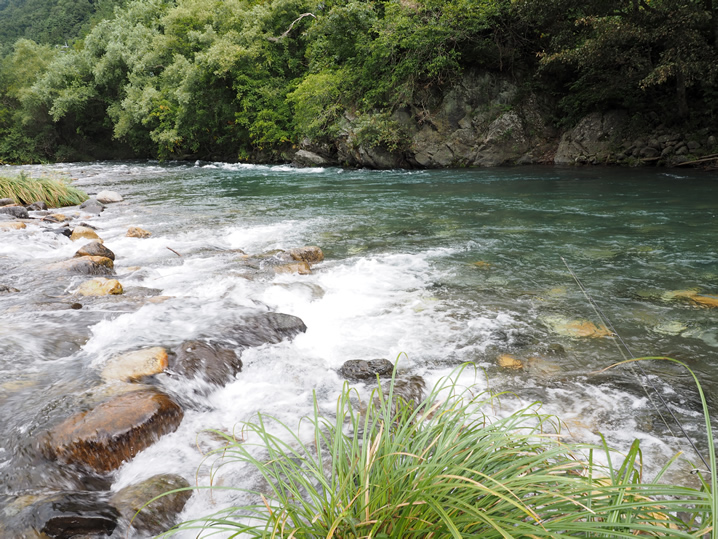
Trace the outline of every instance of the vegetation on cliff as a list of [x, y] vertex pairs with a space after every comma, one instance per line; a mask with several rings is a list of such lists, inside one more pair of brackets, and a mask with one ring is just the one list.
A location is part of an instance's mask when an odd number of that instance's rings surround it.
[[[526, 91], [544, 95], [557, 124], [569, 125], [590, 111], [625, 108], [639, 123], [689, 125], [708, 121], [718, 113], [718, 16], [711, 0], [588, 0], [378, 0], [365, 2], [346, 0], [133, 0], [99, 23], [69, 48], [54, 48], [24, 38], [14, 43], [0, 65], [0, 159], [10, 162], [76, 159], [130, 155], [166, 158], [187, 157], [210, 159], [282, 159], [283, 152], [306, 137], [325, 143], [342, 131], [348, 117], [361, 126], [360, 137], [393, 150], [402, 146], [402, 134], [391, 114], [410, 104], [417, 110], [431, 108], [430, 96], [444, 91], [467, 70], [483, 70], [512, 79]], [[105, 4], [98, 4], [96, 13], [108, 14]]]

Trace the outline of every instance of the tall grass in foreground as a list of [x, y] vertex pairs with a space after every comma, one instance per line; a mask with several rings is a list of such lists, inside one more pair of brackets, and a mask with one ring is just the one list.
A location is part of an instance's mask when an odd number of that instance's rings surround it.
[[623, 457], [606, 447], [562, 443], [558, 419], [541, 413], [537, 403], [501, 418], [489, 415], [497, 397], [459, 389], [454, 376], [441, 381], [421, 404], [403, 402], [394, 392], [394, 383], [375, 393], [360, 413], [355, 407], [356, 395], [346, 384], [337, 404], [335, 419], [322, 416], [315, 399], [314, 415], [306, 419], [314, 436], [307, 442], [292, 428], [261, 414], [255, 422], [243, 424], [244, 442], [227, 437], [227, 446], [214, 452], [213, 480], [225, 465], [240, 462], [255, 468], [265, 481], [257, 491], [237, 488], [254, 503], [227, 508], [205, 518], [180, 524], [178, 530], [200, 530], [197, 536], [311, 538], [528, 538], [598, 537], [625, 538], [639, 536], [682, 538], [712, 536], [714, 498], [706, 481], [700, 489], [660, 484], [661, 477], [677, 457], [672, 458], [651, 482], [642, 482], [640, 449], [637, 440]]
[[0, 198], [12, 198], [16, 203], [25, 204], [30, 204], [37, 201], [43, 201], [50, 207], [60, 207], [76, 205], [88, 199], [88, 195], [81, 191], [69, 185], [66, 181], [44, 177], [34, 179], [23, 172], [16, 176], [0, 176]]

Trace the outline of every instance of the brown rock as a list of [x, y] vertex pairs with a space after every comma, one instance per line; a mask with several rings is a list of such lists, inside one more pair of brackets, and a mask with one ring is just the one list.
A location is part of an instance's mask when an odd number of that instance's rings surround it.
[[181, 344], [177, 350], [172, 366], [172, 370], [189, 378], [201, 377], [210, 383], [223, 386], [242, 370], [242, 362], [233, 350], [216, 347], [210, 344], [199, 341], [188, 341]]
[[95, 296], [118, 295], [123, 293], [122, 285], [115, 279], [96, 278], [82, 283], [76, 291], [76, 293], [85, 296]]
[[151, 236], [151, 233], [141, 228], [137, 227], [130, 227], [127, 232], [126, 237], [143, 238], [147, 238]]
[[275, 266], [274, 269], [275, 273], [280, 274], [290, 274], [294, 273], [302, 275], [307, 275], [312, 273], [309, 264], [306, 262], [296, 262], [298, 263], [287, 264]]
[[126, 381], [136, 381], [144, 377], [151, 376], [163, 372], [168, 366], [168, 355], [166, 350], [160, 346], [131, 352], [113, 358], [107, 363], [101, 374], [102, 378], [107, 381], [113, 380]]
[[313, 264], [318, 263], [324, 260], [324, 255], [321, 249], [317, 246], [304, 246], [306, 247], [297, 248], [289, 250], [288, 252], [292, 259], [298, 261]]
[[113, 261], [109, 258], [97, 256], [84, 256], [52, 264], [47, 268], [51, 270], [61, 270], [73, 273], [95, 275], [109, 275], [113, 273]]
[[498, 367], [517, 370], [523, 369], [523, 363], [518, 359], [511, 355], [507, 354], [501, 354], [497, 359]]
[[106, 247], [99, 241], [94, 241], [87, 244], [82, 247], [75, 253], [74, 257], [95, 256], [99, 256], [115, 260], [115, 254], [111, 250]]
[[17, 230], [21, 229], [25, 229], [26, 227], [25, 223], [21, 222], [0, 222], [0, 229], [5, 230], [10, 230], [14, 229]]
[[84, 238], [91, 239], [99, 239], [99, 237], [94, 230], [88, 227], [82, 226], [78, 226], [74, 228], [72, 233], [70, 237], [73, 241]]
[[161, 436], [177, 429], [183, 417], [183, 411], [169, 396], [157, 390], [150, 388], [128, 393], [104, 402], [88, 412], [83, 412], [69, 418], [50, 432], [47, 448], [49, 456], [64, 462], [80, 464], [98, 472], [109, 472], [116, 469], [123, 463], [154, 443]]
[[691, 296], [691, 300], [701, 305], [714, 308], [718, 308], [718, 296], [710, 295], [695, 295]]
[[54, 218], [57, 222], [61, 222], [68, 221], [70, 218], [63, 214], [53, 214], [48, 217]]
[[177, 520], [177, 515], [181, 512], [191, 495], [190, 489], [165, 495], [146, 505], [151, 500], [167, 492], [180, 489], [189, 489], [190, 485], [183, 477], [172, 474], [160, 474], [152, 477], [138, 484], [125, 487], [112, 496], [110, 501], [127, 521], [131, 521], [131, 528], [140, 531], [149, 533], [154, 536], [163, 532], [170, 528]]
[[346, 361], [339, 370], [339, 374], [345, 378], [352, 380], [363, 380], [376, 381], [376, 376], [385, 377], [391, 377], [395, 366], [389, 360], [383, 359], [364, 360], [358, 359]]

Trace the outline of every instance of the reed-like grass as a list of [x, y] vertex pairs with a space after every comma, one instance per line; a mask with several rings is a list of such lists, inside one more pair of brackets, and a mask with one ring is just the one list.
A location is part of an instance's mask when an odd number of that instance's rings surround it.
[[24, 171], [15, 176], [0, 176], [0, 198], [10, 198], [20, 204], [30, 204], [37, 201], [45, 202], [50, 207], [60, 207], [76, 205], [88, 199], [88, 195], [72, 186], [62, 179], [57, 179], [45, 177], [35, 178], [29, 176]]
[[394, 393], [394, 383], [377, 393], [357, 412], [355, 393], [346, 384], [337, 404], [335, 417], [327, 418], [320, 412], [315, 398], [314, 415], [306, 419], [313, 435], [309, 441], [295, 429], [267, 416], [259, 415], [254, 422], [244, 424], [241, 442], [225, 434], [227, 445], [213, 452], [212, 478], [227, 465], [240, 463], [256, 470], [264, 479], [256, 490], [217, 485], [207, 488], [236, 490], [253, 503], [224, 509], [202, 519], [185, 522], [165, 535], [169, 536], [180, 530], [198, 530], [196, 537], [329, 538], [443, 538], [562, 538], [566, 537], [625, 538], [640, 536], [686, 538], [713, 536], [715, 499], [707, 482], [699, 489], [661, 484], [660, 480], [677, 455], [649, 482], [641, 482], [641, 452], [637, 440], [622, 457], [607, 447], [563, 443], [557, 418], [542, 414], [537, 403], [502, 418], [489, 413], [497, 397], [459, 389], [453, 376], [437, 384], [421, 404], [403, 402]]

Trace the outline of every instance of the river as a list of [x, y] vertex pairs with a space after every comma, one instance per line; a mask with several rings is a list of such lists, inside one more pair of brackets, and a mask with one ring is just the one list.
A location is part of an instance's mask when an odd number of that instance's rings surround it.
[[[687, 372], [668, 362], [643, 363], [646, 376], [624, 367], [598, 372], [623, 358], [614, 338], [579, 337], [569, 331], [571, 321], [584, 320], [600, 325], [600, 320], [568, 271], [562, 256], [636, 356], [671, 356], [688, 364], [700, 378], [716, 416], [718, 381], [718, 310], [693, 301], [679, 290], [710, 297], [718, 293], [718, 175], [662, 169], [523, 168], [421, 171], [371, 171], [212, 163], [143, 163], [126, 162], [21, 167], [37, 175], [43, 171], [75, 178], [74, 185], [92, 194], [107, 188], [121, 193], [125, 202], [109, 205], [101, 215], [77, 218], [92, 224], [117, 256], [115, 270], [126, 291], [123, 296], [83, 300], [81, 309], [69, 308], [79, 300], [70, 294], [83, 279], [43, 271], [50, 263], [72, 257], [79, 245], [35, 227], [0, 233], [0, 284], [20, 289], [20, 293], [0, 295], [0, 482], [4, 494], [71, 487], [73, 479], [37, 460], [36, 438], [83, 403], [83, 392], [100, 384], [98, 372], [110, 357], [145, 346], [175, 347], [187, 339], [211, 337], [243, 312], [274, 311], [301, 317], [308, 329], [293, 340], [242, 351], [243, 370], [229, 385], [208, 391], [191, 382], [160, 374], [153, 382], [182, 401], [186, 413], [180, 428], [121, 467], [112, 477], [108, 488], [117, 489], [157, 473], [170, 472], [207, 484], [207, 471], [202, 469], [201, 429], [216, 428], [229, 431], [261, 410], [293, 425], [311, 410], [314, 391], [323, 409], [332, 410], [343, 381], [337, 371], [347, 359], [398, 358], [400, 375], [420, 375], [430, 385], [465, 361], [478, 365], [477, 388], [514, 392], [519, 402], [543, 401], [543, 410], [561, 416], [576, 440], [597, 442], [602, 431], [613, 446], [626, 449], [636, 436], [655, 467], [680, 450], [695, 464], [698, 459], [674, 425], [665, 426], [654, 406], [664, 397], [700, 450], [705, 450], [705, 434], [698, 395]], [[254, 254], [308, 245], [320, 245], [326, 258], [310, 274], [247, 275], [238, 250]], [[216, 510], [219, 498], [197, 492], [181, 516], [189, 519]], [[496, 361], [507, 354], [522, 362], [521, 370], [500, 368]], [[125, 238], [129, 225], [152, 231], [150, 239]], [[152, 294], [171, 297], [162, 303], [147, 303]]]

